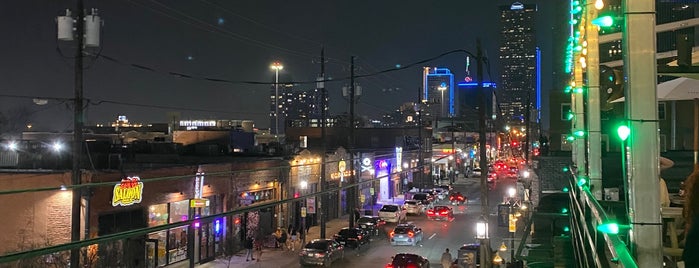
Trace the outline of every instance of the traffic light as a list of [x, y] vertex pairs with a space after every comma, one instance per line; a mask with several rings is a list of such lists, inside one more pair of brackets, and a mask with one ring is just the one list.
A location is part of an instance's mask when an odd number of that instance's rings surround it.
[[599, 79], [600, 99], [600, 111], [608, 111], [613, 109], [613, 105], [611, 102], [625, 96], [624, 95], [624, 91], [623, 74], [622, 70], [609, 67], [605, 65], [599, 65], [600, 73]]

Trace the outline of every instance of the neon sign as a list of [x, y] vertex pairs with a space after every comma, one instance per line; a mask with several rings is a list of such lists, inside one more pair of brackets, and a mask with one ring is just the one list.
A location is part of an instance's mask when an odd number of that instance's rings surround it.
[[141, 182], [139, 177], [127, 177], [126, 179], [122, 179], [120, 183], [115, 185], [113, 191], [112, 206], [129, 206], [137, 203], [141, 203], [142, 199], [143, 183]]

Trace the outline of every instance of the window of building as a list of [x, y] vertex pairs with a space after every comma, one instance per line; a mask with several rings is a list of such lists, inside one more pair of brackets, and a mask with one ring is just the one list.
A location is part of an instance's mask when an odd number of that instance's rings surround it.
[[572, 112], [571, 104], [569, 103], [561, 103], [561, 120], [563, 121], [567, 121], [568, 119], [567, 117], [569, 112]]
[[665, 120], [666, 118], [666, 106], [664, 102], [659, 102], [658, 105], [658, 120]]

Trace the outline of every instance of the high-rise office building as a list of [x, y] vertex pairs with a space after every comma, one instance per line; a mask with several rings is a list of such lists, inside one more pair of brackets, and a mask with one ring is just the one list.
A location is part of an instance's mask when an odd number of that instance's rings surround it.
[[501, 112], [504, 119], [510, 122], [524, 122], [527, 109], [536, 109], [537, 105], [536, 85], [537, 52], [535, 35], [536, 15], [537, 9], [536, 5], [524, 4], [517, 2], [507, 6], [500, 6], [501, 18], [501, 43], [500, 47], [501, 83], [499, 88], [503, 91], [499, 95]]
[[452, 117], [455, 115], [454, 96], [455, 91], [454, 82], [454, 77], [450, 70], [446, 68], [430, 67], [423, 67], [423, 100], [425, 100], [429, 106], [430, 114], [436, 119], [448, 117]]
[[[275, 134], [279, 134], [284, 135], [285, 123], [289, 113], [290, 106], [294, 99], [293, 92], [294, 84], [282, 84], [280, 83], [277, 89], [273, 85], [270, 91], [270, 125], [271, 133]], [[275, 113], [278, 111], [278, 119]], [[277, 123], [279, 130], [276, 129]]]

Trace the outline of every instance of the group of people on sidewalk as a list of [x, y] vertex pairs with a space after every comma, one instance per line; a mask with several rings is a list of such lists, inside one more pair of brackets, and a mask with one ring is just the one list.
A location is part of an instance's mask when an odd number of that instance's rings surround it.
[[[279, 227], [272, 235], [274, 239], [274, 248], [283, 250], [296, 251], [296, 244], [299, 243], [306, 233], [301, 230], [295, 228], [290, 224], [286, 231]], [[245, 240], [244, 246], [246, 250], [246, 261], [256, 260], [259, 262], [262, 254], [262, 250], [265, 245], [265, 237], [247, 237]], [[253, 252], [257, 250], [257, 259], [255, 258]]]

